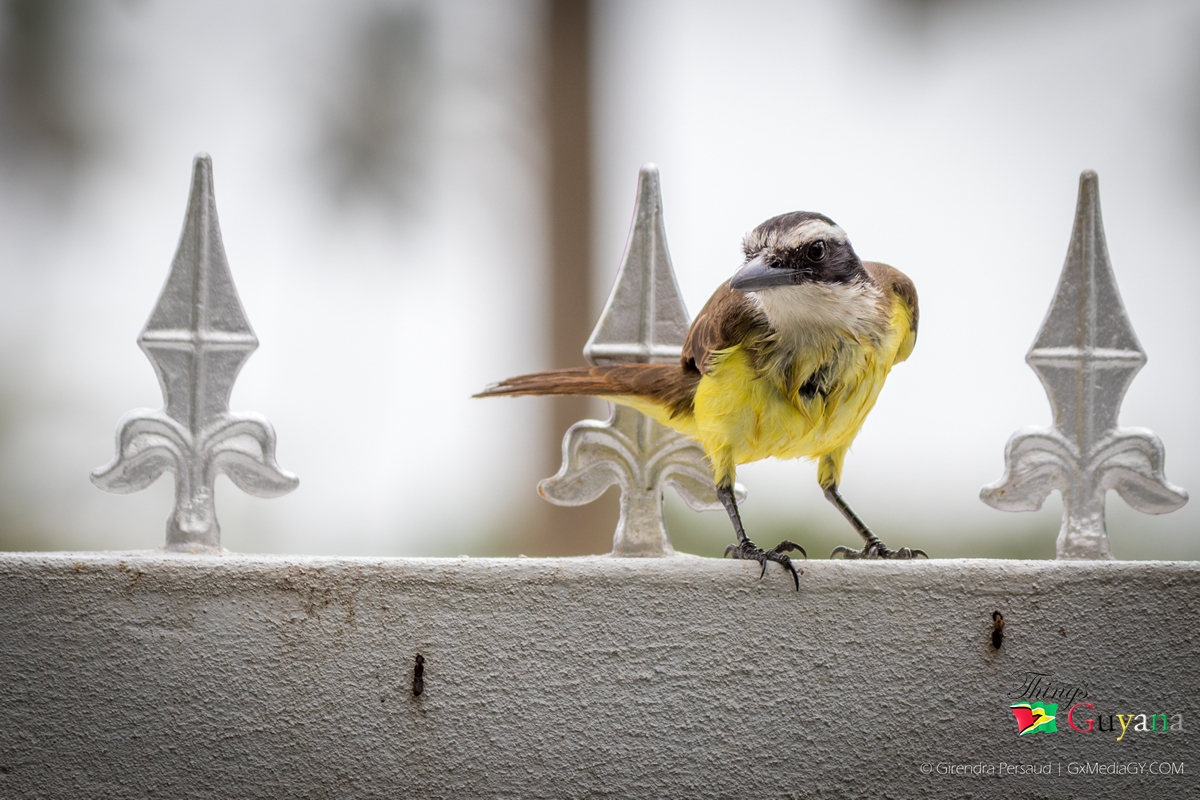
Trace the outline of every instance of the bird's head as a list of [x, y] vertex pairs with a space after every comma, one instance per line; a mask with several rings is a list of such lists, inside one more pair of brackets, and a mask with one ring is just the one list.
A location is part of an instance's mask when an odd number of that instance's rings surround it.
[[861, 279], [865, 274], [862, 264], [843, 230], [829, 218], [814, 212], [793, 212], [766, 220], [747, 235], [743, 244], [746, 262], [730, 280], [730, 288], [741, 291], [754, 292], [780, 287], [810, 284], [849, 284]]

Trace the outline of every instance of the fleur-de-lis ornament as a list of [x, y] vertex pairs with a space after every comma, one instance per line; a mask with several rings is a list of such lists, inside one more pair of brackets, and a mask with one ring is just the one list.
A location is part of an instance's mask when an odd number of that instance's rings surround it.
[[1128, 504], [1141, 512], [1159, 514], [1176, 510], [1186, 503], [1189, 495], [1164, 477], [1164, 448], [1159, 438], [1147, 428], [1118, 428], [1119, 409], [1129, 383], [1147, 361], [1120, 298], [1107, 251], [1100, 210], [1097, 175], [1089, 170], [1081, 175], [1077, 210], [1069, 251], [1052, 304], [1026, 360], [1044, 384], [1054, 412], [1054, 424], [1050, 429], [1024, 428], [1013, 434], [1005, 449], [1006, 473], [999, 481], [982, 489], [981, 500], [998, 509], [1008, 511], [1037, 511], [1051, 491], [1058, 488], [1064, 501], [1063, 521], [1056, 545], [1058, 559], [1112, 559], [1105, 522], [1105, 494], [1114, 488]]
[[116, 493], [131, 493], [146, 488], [166, 470], [175, 474], [175, 508], [167, 523], [166, 548], [179, 551], [220, 551], [220, 534], [214, 507], [214, 481], [223, 472], [243, 491], [261, 497], [276, 497], [296, 489], [299, 479], [276, 464], [274, 427], [260, 414], [230, 412], [229, 397], [239, 370], [258, 344], [235, 289], [222, 242], [214, 198], [211, 158], [202, 153], [194, 159], [192, 184], [180, 242], [165, 285], [138, 342], [156, 371], [164, 397], [163, 410], [134, 409], [118, 422], [117, 453], [111, 463], [93, 472], [91, 478], [99, 488]]
[[[557, 505], [581, 505], [594, 501], [613, 483], [621, 487], [620, 508], [612, 556], [665, 556], [673, 554], [662, 511], [664, 486], [671, 485], [693, 510], [715, 510], [723, 508], [716, 496], [711, 471], [700, 444], [628, 407], [614, 405], [608, 421], [585, 420], [572, 425], [563, 440], [563, 464], [556, 475], [539, 483], [539, 494]], [[658, 171], [651, 163], [640, 170], [634, 219], [622, 264], [602, 315], [583, 351], [591, 364], [679, 362], [690, 321], [678, 287], [667, 248]], [[737, 486], [741, 500], [745, 493]]]

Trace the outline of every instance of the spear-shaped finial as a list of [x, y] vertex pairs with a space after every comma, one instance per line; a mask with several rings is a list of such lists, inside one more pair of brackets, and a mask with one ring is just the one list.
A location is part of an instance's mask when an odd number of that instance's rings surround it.
[[175, 473], [176, 504], [167, 524], [166, 549], [188, 551], [220, 550], [220, 541], [213, 496], [215, 478], [223, 471], [242, 490], [260, 497], [276, 497], [297, 487], [297, 477], [279, 468], [275, 460], [275, 433], [270, 423], [259, 414], [229, 412], [229, 397], [239, 370], [258, 344], [235, 289], [224, 250], [216, 212], [210, 156], [201, 153], [194, 160], [192, 185], [180, 241], [166, 284], [138, 342], [156, 370], [165, 400], [162, 410], [136, 409], [126, 414], [118, 424], [116, 458], [91, 474], [92, 482], [108, 492], [129, 493], [146, 488], [166, 470]]
[[[696, 510], [721, 509], [702, 447], [693, 440], [626, 407], [615, 404], [608, 421], [584, 420], [570, 427], [563, 440], [563, 465], [555, 476], [542, 481], [537, 488], [544, 498], [559, 505], [580, 505], [594, 501], [612, 484], [621, 488], [620, 511], [612, 554], [622, 556], [664, 556], [673, 554], [662, 513], [662, 488], [669, 484]], [[640, 170], [634, 218], [623, 260], [602, 315], [584, 349], [584, 356], [593, 364], [678, 362], [690, 322], [676, 281], [667, 247], [657, 167], [649, 163]]]
[[1130, 323], [1119, 294], [1108, 255], [1102, 222], [1096, 173], [1088, 171], [1081, 175], [1076, 218], [1066, 262], [1053, 300], [1038, 335], [1026, 359], [1044, 385], [1054, 412], [1053, 428], [1023, 428], [1012, 435], [1005, 449], [1005, 477], [980, 491], [983, 502], [1005, 511], [1038, 510], [1052, 489], [1060, 489], [1064, 502], [1063, 522], [1057, 541], [1058, 559], [1112, 559], [1105, 523], [1105, 492], [1114, 488], [1135, 510], [1157, 514], [1175, 511], [1187, 502], [1187, 492], [1167, 482], [1163, 470], [1165, 455], [1161, 441], [1150, 429], [1117, 427], [1118, 414], [1125, 391], [1147, 360]]
[[582, 352], [591, 364], [630, 363], [678, 363], [691, 322], [677, 283], [667, 245], [658, 168], [651, 163], [640, 169], [634, 216], [623, 260], [602, 314]]

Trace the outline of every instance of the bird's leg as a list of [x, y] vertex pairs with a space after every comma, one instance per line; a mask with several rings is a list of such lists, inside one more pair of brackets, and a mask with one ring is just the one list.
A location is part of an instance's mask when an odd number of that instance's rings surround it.
[[791, 558], [784, 553], [791, 551], [798, 551], [807, 559], [804, 548], [788, 540], [784, 540], [771, 550], [764, 550], [755, 545], [747, 536], [741, 521], [734, 494], [732, 481], [719, 483], [716, 487], [717, 494], [728, 514], [735, 530], [737, 542], [726, 547], [725, 557], [758, 561], [761, 565], [760, 579], [764, 576], [769, 560], [778, 563], [791, 572], [798, 592], [799, 589], [799, 576]]
[[840, 556], [847, 559], [872, 558], [908, 559], [920, 557], [929, 558], [923, 550], [904, 547], [898, 550], [891, 550], [874, 534], [848, 505], [838, 490], [837, 485], [833, 484], [824, 488], [824, 495], [850, 523], [865, 541], [865, 546], [860, 552], [843, 546], [836, 547], [831, 554], [831, 559]]

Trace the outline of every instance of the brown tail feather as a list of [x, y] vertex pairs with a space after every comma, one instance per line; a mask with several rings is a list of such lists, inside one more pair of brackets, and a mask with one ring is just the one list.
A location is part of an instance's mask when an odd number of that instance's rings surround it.
[[537, 395], [585, 395], [602, 397], [625, 396], [645, 397], [670, 409], [672, 416], [690, 412], [695, 391], [700, 375], [675, 364], [624, 364], [552, 370], [510, 378], [488, 387], [474, 397]]

